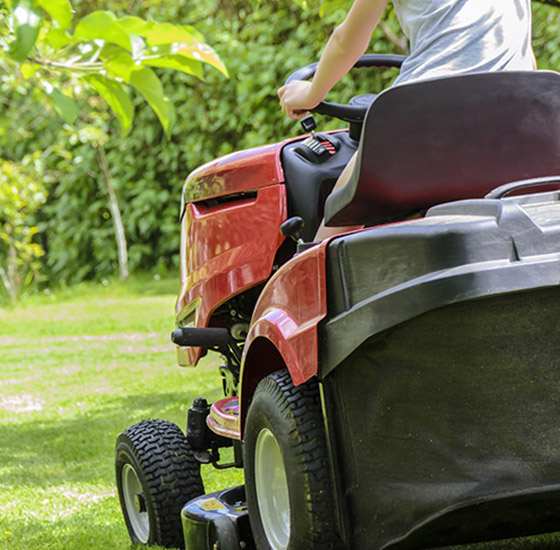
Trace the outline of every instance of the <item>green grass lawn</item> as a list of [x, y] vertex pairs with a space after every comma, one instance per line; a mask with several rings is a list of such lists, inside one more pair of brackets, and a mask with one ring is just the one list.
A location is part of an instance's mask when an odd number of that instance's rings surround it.
[[[161, 418], [175, 422], [184, 428], [187, 410], [195, 396], [202, 395], [214, 400], [220, 396], [220, 379], [213, 356], [194, 369], [182, 369], [176, 365], [174, 347], [168, 339], [174, 327], [174, 304], [178, 278], [171, 281], [133, 282], [127, 285], [85, 286], [57, 297], [50, 295], [10, 310], [0, 310], [0, 549], [20, 550], [43, 549], [128, 549], [132, 547], [121, 515], [114, 479], [114, 445], [118, 434], [130, 425], [147, 418]], [[241, 481], [238, 471], [217, 472], [210, 467], [202, 472], [208, 492]]]
[[[160, 281], [134, 280], [126, 285], [111, 283], [108, 287], [87, 285], [77, 289], [42, 297], [11, 310], [0, 310], [0, 549], [19, 550], [113, 550], [132, 549], [121, 514], [114, 481], [113, 453], [116, 437], [129, 425], [148, 418], [161, 418], [175, 422], [184, 428], [187, 410], [195, 396], [202, 395], [211, 400], [220, 397], [220, 381], [214, 358], [205, 359], [195, 370], [176, 367], [174, 347], [169, 343], [169, 333], [174, 327], [173, 316], [177, 279]], [[459, 548], [465, 550], [539, 550], [560, 548], [560, 536], [545, 535], [521, 541], [505, 541]], [[221, 473], [209, 467], [202, 470], [207, 492], [242, 482], [240, 473], [229, 470]]]

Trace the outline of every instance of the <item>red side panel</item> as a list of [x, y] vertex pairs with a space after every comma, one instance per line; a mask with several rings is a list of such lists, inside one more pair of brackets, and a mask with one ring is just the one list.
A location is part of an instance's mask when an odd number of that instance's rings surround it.
[[[209, 206], [204, 202], [187, 205], [182, 227], [181, 252], [181, 289], [176, 308], [177, 321], [187, 320], [195, 326], [206, 327], [213, 311], [223, 302], [247, 289], [267, 280], [271, 273], [276, 252], [283, 240], [278, 228], [287, 217], [285, 189], [283, 183], [261, 188], [255, 197]], [[189, 348], [189, 357], [191, 364], [196, 364], [201, 354], [200, 348]]]
[[184, 192], [184, 198], [187, 202], [250, 191], [265, 186], [277, 184], [283, 182], [284, 178], [280, 160], [280, 153], [285, 142], [276, 144], [238, 152], [220, 158], [199, 168], [190, 174], [186, 181]]
[[[289, 370], [296, 385], [303, 383], [317, 373], [318, 359], [317, 324], [327, 314], [325, 261], [325, 253], [327, 242], [323, 242], [295, 257], [282, 267], [266, 286], [255, 308], [251, 327], [245, 348], [245, 358], [250, 351], [252, 343], [261, 336], [272, 342], [282, 356], [285, 363]], [[243, 376], [254, 376], [256, 373], [246, 373], [244, 364]]]

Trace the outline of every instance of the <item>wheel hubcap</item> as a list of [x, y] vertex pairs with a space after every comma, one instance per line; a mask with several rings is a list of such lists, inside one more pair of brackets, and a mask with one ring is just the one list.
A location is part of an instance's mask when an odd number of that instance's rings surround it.
[[135, 507], [137, 512], [140, 513], [146, 512], [146, 507], [145, 500], [142, 494], [136, 494], [135, 497]]
[[290, 509], [288, 487], [286, 473], [279, 445], [275, 437], [271, 431], [265, 428], [258, 435], [255, 450], [255, 480], [257, 500], [262, 524], [269, 543], [273, 550], [287, 550], [290, 532]]
[[147, 512], [146, 503], [141, 483], [135, 470], [130, 464], [124, 464], [122, 471], [122, 485], [123, 493], [127, 515], [133, 530], [136, 536], [141, 543], [147, 543], [149, 536], [149, 517]]

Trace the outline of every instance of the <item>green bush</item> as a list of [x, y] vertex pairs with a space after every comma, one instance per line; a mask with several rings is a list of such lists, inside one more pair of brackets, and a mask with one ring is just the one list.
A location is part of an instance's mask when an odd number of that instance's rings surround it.
[[[293, 70], [317, 60], [328, 36], [347, 8], [347, 3], [340, 0], [307, 0], [308, 8], [303, 10], [292, 0], [253, 3], [247, 0], [190, 0], [189, 5], [151, 0], [131, 5], [123, 0], [79, 0], [74, 3], [79, 15], [94, 9], [104, 9], [195, 26], [215, 48], [229, 70], [230, 78], [226, 79], [215, 69], [205, 69], [205, 83], [189, 75], [158, 70], [168, 95], [177, 110], [177, 121], [171, 137], [167, 139], [154, 113], [137, 98], [135, 127], [126, 139], [120, 140], [116, 123], [102, 121], [102, 110], [95, 111], [88, 123], [102, 128], [110, 137], [105, 146], [113, 183], [119, 198], [129, 249], [130, 269], [165, 269], [178, 265], [179, 233], [178, 215], [181, 187], [188, 173], [201, 164], [233, 151], [280, 140], [301, 133], [298, 123], [285, 118], [278, 107], [276, 90]], [[107, 199], [99, 180], [98, 155], [88, 140], [67, 137], [80, 135], [36, 106], [33, 88], [21, 82], [7, 84], [8, 75], [0, 78], [0, 116], [9, 122], [0, 132], [0, 149], [5, 159], [16, 160], [32, 150], [45, 150], [58, 139], [65, 147], [50, 153], [46, 161], [51, 174], [47, 204], [42, 208], [38, 225], [45, 237], [46, 255], [44, 259], [49, 277], [67, 283], [110, 276], [117, 271], [117, 256]], [[560, 59], [559, 11], [549, 6], [534, 5], [535, 49], [541, 68], [558, 68]], [[334, 101], [344, 101], [356, 93], [377, 91], [389, 84], [396, 73], [389, 71], [355, 71], [356, 75], [341, 82], [328, 97]], [[381, 29], [376, 32], [370, 51], [400, 53], [402, 46], [394, 11], [389, 7], [384, 25], [391, 38]], [[341, 123], [320, 118], [320, 129], [339, 127]]]
[[45, 201], [45, 190], [41, 181], [35, 181], [23, 165], [6, 161], [0, 161], [0, 300], [4, 295], [14, 304], [21, 294], [32, 286], [38, 280], [40, 264], [39, 259], [45, 252], [34, 239], [38, 232], [38, 228], [32, 223], [35, 214]]

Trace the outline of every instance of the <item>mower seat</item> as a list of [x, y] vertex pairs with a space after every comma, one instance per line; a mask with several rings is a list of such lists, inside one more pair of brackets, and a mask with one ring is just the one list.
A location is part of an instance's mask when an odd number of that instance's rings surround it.
[[560, 175], [560, 73], [548, 71], [482, 73], [428, 80], [394, 87], [380, 94], [369, 109], [364, 122], [356, 166], [348, 184], [330, 195], [325, 204], [325, 221], [328, 226], [372, 225], [403, 218], [410, 214], [444, 202], [481, 197], [493, 189], [508, 182], [545, 176]]

